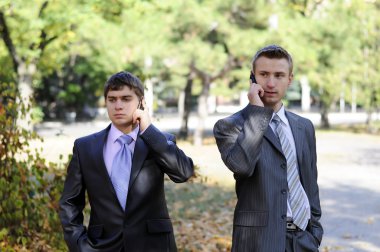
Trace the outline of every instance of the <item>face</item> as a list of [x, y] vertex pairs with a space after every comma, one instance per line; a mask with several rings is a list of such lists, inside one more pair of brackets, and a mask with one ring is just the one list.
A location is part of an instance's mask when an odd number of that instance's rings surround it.
[[124, 86], [122, 90], [110, 90], [107, 95], [106, 100], [106, 104], [108, 115], [113, 124], [121, 131], [125, 133], [129, 133], [133, 129], [132, 120], [132, 116], [134, 112], [137, 108], [139, 103], [139, 99], [135, 92], [130, 88], [128, 86]]
[[272, 59], [265, 57], [260, 57], [256, 60], [255, 71], [255, 76], [258, 84], [260, 84], [264, 90], [264, 96], [261, 98], [263, 102], [265, 107], [270, 107], [277, 112], [281, 108], [282, 104], [282, 99], [285, 95], [287, 90], [290, 85], [294, 75], [289, 73], [289, 64], [287, 60], [283, 58], [281, 59]]

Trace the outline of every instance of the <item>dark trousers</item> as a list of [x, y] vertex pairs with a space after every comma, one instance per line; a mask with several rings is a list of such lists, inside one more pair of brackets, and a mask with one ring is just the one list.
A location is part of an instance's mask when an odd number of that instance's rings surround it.
[[317, 241], [312, 235], [312, 234], [307, 231], [301, 231], [287, 231], [286, 236], [286, 252], [319, 252], [318, 248], [319, 246]]

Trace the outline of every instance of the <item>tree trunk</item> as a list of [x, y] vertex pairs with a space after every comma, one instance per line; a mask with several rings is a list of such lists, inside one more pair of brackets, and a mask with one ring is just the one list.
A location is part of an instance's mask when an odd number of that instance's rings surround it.
[[326, 104], [322, 102], [321, 105], [321, 111], [320, 109], [321, 117], [321, 128], [325, 129], [329, 129], [330, 127], [330, 125], [328, 117], [328, 111], [327, 106]]
[[196, 146], [201, 146], [202, 144], [205, 121], [207, 119], [208, 113], [207, 98], [208, 100], [210, 85], [209, 78], [205, 78], [202, 82], [202, 91], [198, 99], [198, 124], [196, 130], [195, 128], [193, 143]]
[[373, 127], [373, 120], [372, 115], [375, 110], [376, 102], [376, 96], [373, 92], [370, 98], [369, 106], [367, 110], [366, 128], [367, 132], [370, 133], [374, 133], [375, 131]]
[[17, 120], [17, 124], [21, 127], [29, 131], [33, 129], [32, 118], [30, 109], [32, 104], [33, 93], [32, 84], [33, 76], [36, 71], [36, 65], [33, 63], [27, 64], [21, 61], [17, 68], [18, 84], [18, 90], [20, 95], [20, 99], [19, 103], [23, 103], [26, 109], [24, 113], [19, 113]]
[[191, 98], [193, 82], [193, 77], [191, 73], [188, 76], [185, 89], [184, 90], [184, 103], [183, 110], [181, 116], [181, 127], [179, 133], [179, 139], [183, 139], [185, 140], [189, 137], [188, 124], [189, 117], [191, 110]]

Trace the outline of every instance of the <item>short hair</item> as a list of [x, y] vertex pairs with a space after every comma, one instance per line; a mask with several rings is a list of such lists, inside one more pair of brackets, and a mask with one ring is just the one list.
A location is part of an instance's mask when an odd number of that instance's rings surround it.
[[293, 61], [291, 56], [285, 49], [280, 46], [276, 45], [272, 44], [274, 45], [269, 45], [257, 51], [253, 58], [251, 63], [253, 72], [255, 71], [255, 64], [258, 58], [263, 57], [265, 57], [271, 59], [281, 59], [283, 58], [287, 60], [289, 64], [289, 73], [291, 74], [293, 70]]
[[111, 90], [120, 90], [125, 86], [127, 86], [131, 88], [136, 94], [139, 98], [140, 98], [144, 96], [144, 88], [140, 79], [130, 73], [125, 71], [121, 71], [113, 75], [105, 82], [104, 89], [104, 98], [107, 98], [108, 92]]

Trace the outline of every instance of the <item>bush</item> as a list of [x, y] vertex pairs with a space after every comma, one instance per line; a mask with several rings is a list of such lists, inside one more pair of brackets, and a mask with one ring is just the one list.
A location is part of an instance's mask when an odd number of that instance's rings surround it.
[[16, 102], [18, 98], [15, 86], [11, 84], [0, 84], [0, 91], [2, 95], [0, 102], [0, 151], [0, 233], [0, 246], [3, 251], [65, 251], [66, 247], [63, 240], [63, 236], [58, 215], [58, 201], [63, 188], [64, 176], [65, 169], [54, 163], [46, 164], [46, 160], [40, 156], [39, 151], [34, 149], [29, 145], [30, 141], [42, 140], [34, 133], [18, 127], [16, 118], [22, 118], [30, 108]]

